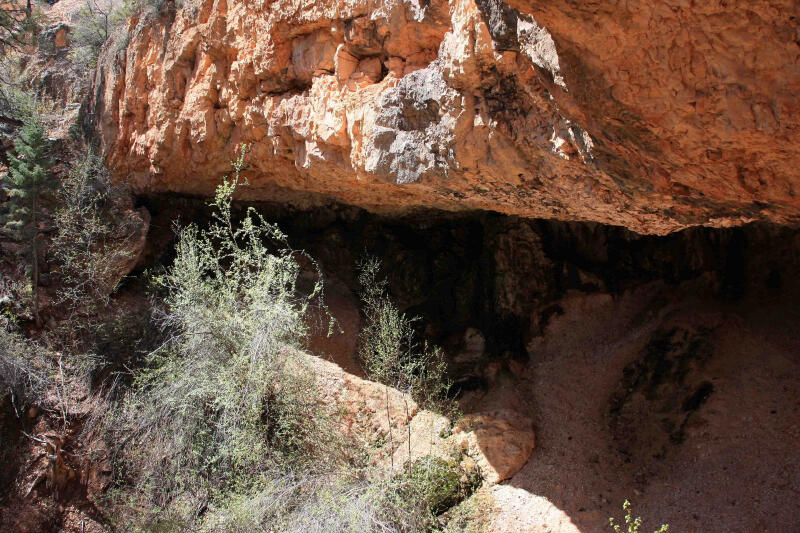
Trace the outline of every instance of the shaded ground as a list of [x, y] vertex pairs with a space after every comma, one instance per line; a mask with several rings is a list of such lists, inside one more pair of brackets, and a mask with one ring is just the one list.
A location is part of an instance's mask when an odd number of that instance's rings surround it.
[[[628, 497], [649, 528], [656, 528], [656, 520], [670, 523], [672, 532], [800, 532], [800, 378], [800, 317], [797, 305], [798, 290], [764, 291], [730, 304], [706, 297], [702, 280], [680, 288], [642, 290], [611, 300], [581, 297], [546, 329], [550, 341], [533, 346], [531, 364], [520, 377], [527, 396], [525, 403], [536, 421], [537, 447], [527, 464], [508, 484], [520, 490], [496, 489], [495, 496], [501, 509], [497, 522], [498, 530], [608, 532], [607, 517], [620, 515], [621, 502]], [[654, 343], [664, 343], [665, 330], [680, 340], [686, 331], [697, 337], [661, 352], [660, 362], [672, 359], [672, 370], [648, 368], [646, 360], [653, 355]], [[638, 369], [639, 377], [631, 378], [631, 369]]]

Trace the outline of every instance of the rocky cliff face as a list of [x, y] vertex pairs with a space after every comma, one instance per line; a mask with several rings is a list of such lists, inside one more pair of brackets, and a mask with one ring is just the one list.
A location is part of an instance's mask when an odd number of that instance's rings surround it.
[[799, 146], [791, 139], [800, 122], [799, 6], [790, 0], [732, 0], [697, 3], [686, 0], [578, 1], [511, 0], [512, 8], [498, 0], [297, 0], [255, 1], [197, 0], [178, 7], [168, 0], [157, 13], [132, 22], [127, 47], [109, 46], [96, 77], [91, 112], [112, 168], [138, 192], [174, 192], [209, 195], [227, 170], [239, 143], [248, 143], [248, 199], [288, 201], [305, 206], [334, 199], [380, 212], [401, 214], [423, 206], [452, 210], [486, 209], [528, 217], [589, 220], [625, 226], [640, 233], [665, 233], [692, 225], [730, 226], [761, 218], [787, 224], [800, 220]]

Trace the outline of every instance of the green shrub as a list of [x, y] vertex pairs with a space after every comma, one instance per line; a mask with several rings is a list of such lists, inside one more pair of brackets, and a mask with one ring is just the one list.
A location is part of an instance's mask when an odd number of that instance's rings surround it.
[[386, 281], [379, 279], [380, 263], [375, 259], [367, 259], [360, 264], [359, 280], [361, 287], [361, 296], [364, 306], [365, 322], [361, 332], [359, 354], [365, 370], [370, 379], [386, 384], [410, 395], [424, 408], [447, 412], [455, 406], [446, 399], [450, 384], [446, 376], [446, 364], [441, 350], [417, 340], [414, 325], [420, 318], [408, 316], [399, 309], [389, 297]]
[[375, 531], [391, 533], [418, 533], [439, 530], [441, 513], [468, 495], [476, 486], [476, 478], [467, 475], [456, 460], [449, 460], [433, 456], [425, 456], [405, 465], [397, 474], [387, 478], [381, 476], [376, 472], [362, 471], [325, 479], [304, 490], [306, 496], [298, 507], [289, 506], [279, 521], [273, 524], [274, 530], [286, 533], [345, 533]]
[[54, 101], [41, 91], [40, 82], [37, 77], [40, 73], [30, 61], [30, 56], [20, 51], [16, 51], [4, 55], [0, 54], [0, 139], [13, 140], [19, 133], [21, 127], [28, 124], [36, 123], [46, 132], [61, 119], [61, 114], [56, 108]]
[[[389, 419], [391, 408], [388, 387], [394, 388], [413, 398], [421, 407], [439, 411], [454, 416], [455, 404], [446, 397], [450, 384], [446, 377], [446, 364], [440, 349], [417, 341], [413, 324], [419, 319], [409, 317], [399, 309], [389, 297], [386, 281], [379, 279], [380, 263], [375, 259], [367, 259], [359, 265], [359, 276], [365, 319], [360, 336], [359, 355], [368, 378], [386, 385], [386, 414]], [[407, 428], [408, 457], [411, 458], [411, 424]], [[407, 396], [403, 396], [403, 408], [410, 420], [410, 411]], [[389, 425], [389, 442], [392, 453], [395, 449], [393, 432]], [[394, 457], [392, 457], [392, 468], [394, 471]]]
[[[225, 180], [215, 196], [213, 222], [206, 228], [191, 226], [180, 230], [174, 264], [154, 280], [163, 295], [164, 312], [159, 321], [169, 340], [148, 357], [145, 367], [135, 372], [133, 387], [122, 403], [105, 422], [114, 452], [117, 487], [108, 494], [108, 518], [119, 531], [337, 533], [367, 532], [406, 533], [432, 531], [439, 527], [440, 514], [473, 490], [473, 480], [462, 471], [458, 461], [426, 456], [389, 475], [371, 465], [366, 444], [346, 441], [338, 433], [336, 406], [322, 406], [312, 371], [297, 354], [307, 333], [304, 315], [310, 303], [322, 293], [319, 283], [304, 292], [298, 285], [301, 264], [282, 233], [250, 208], [238, 222], [232, 215], [232, 196], [238, 184], [244, 156], [237, 161], [233, 178]], [[418, 383], [418, 376], [407, 376], [402, 383]]]
[[59, 205], [54, 217], [56, 232], [50, 248], [58, 266], [59, 281], [58, 304], [65, 304], [70, 313], [77, 316], [69, 326], [73, 328], [91, 329], [98, 312], [106, 308], [111, 294], [115, 288], [119, 267], [132, 259], [133, 238], [138, 238], [141, 228], [134, 219], [125, 216], [127, 192], [124, 188], [112, 184], [110, 174], [99, 156], [89, 150], [75, 162], [66, 178], [62, 180], [59, 195]]
[[72, 47], [70, 54], [72, 61], [80, 65], [94, 66], [101, 47], [114, 33], [127, 32], [126, 23], [136, 10], [136, 5], [129, 0], [87, 0], [73, 18], [70, 36]]
[[300, 271], [296, 252], [289, 248], [285, 236], [251, 208], [237, 224], [231, 214], [232, 196], [239, 183], [242, 158], [238, 159], [235, 176], [221, 185], [214, 200], [214, 221], [208, 228], [188, 227], [180, 230], [175, 263], [154, 282], [165, 294], [165, 312], [159, 322], [171, 339], [149, 357], [147, 367], [136, 373], [134, 387], [111, 429], [122, 432], [114, 438], [127, 441], [123, 452], [125, 473], [133, 483], [141, 510], [176, 509], [187, 501], [203, 507], [223, 499], [232, 491], [253, 492], [266, 472], [290, 472], [299, 469], [310, 472], [335, 468], [342, 454], [334, 431], [328, 427], [329, 416], [317, 400], [314, 376], [292, 349], [301, 346], [307, 333], [304, 316], [310, 301], [320, 296], [321, 286], [317, 284], [309, 294], [302, 294], [296, 285]]
[[[22, 122], [26, 122], [37, 115], [38, 102], [35, 96], [35, 92], [26, 87], [24, 72], [22, 65], [21, 58], [18, 54], [4, 56], [0, 60], [0, 114], [5, 118]], [[3, 127], [2, 131], [3, 136], [7, 136], [11, 128]]]
[[441, 533], [481, 533], [488, 532], [492, 519], [496, 502], [489, 490], [479, 490], [446, 512], [446, 524]]
[[424, 530], [432, 528], [438, 524], [437, 516], [462, 500], [478, 485], [477, 477], [466, 475], [457, 461], [429, 455], [406, 464], [401, 472], [392, 480], [393, 490], [388, 492], [394, 499], [388, 507], [390, 511], [405, 517], [401, 522], [409, 522], [416, 525], [415, 530]]

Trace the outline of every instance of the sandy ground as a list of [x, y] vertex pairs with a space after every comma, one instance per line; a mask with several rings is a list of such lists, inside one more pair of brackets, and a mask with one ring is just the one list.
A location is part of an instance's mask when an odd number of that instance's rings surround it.
[[[636, 514], [645, 517], [644, 533], [666, 521], [673, 532], [787, 533], [800, 532], [800, 311], [797, 291], [777, 290], [748, 297], [736, 303], [726, 303], [704, 295], [703, 281], [679, 289], [653, 286], [620, 297], [573, 295], [564, 302], [564, 314], [551, 321], [544, 341], [535, 339], [528, 349], [534, 355], [514, 386], [519, 393], [518, 405], [536, 420], [537, 446], [526, 466], [508, 482], [491, 490], [498, 507], [491, 532], [609, 532], [608, 516], [620, 516], [623, 499], [631, 499]], [[654, 335], [665, 330], [698, 332], [706, 339], [706, 356], [692, 359], [667, 379], [683, 383], [682, 388], [664, 382], [650, 392], [631, 392], [621, 412], [624, 424], [612, 412], [613, 398], [630, 393], [620, 389], [624, 370], [642, 357]], [[713, 390], [698, 407], [668, 400], [699, 386]], [[697, 345], [685, 344], [676, 352], [697, 350]], [[680, 422], [680, 438], [675, 438], [674, 422]]]

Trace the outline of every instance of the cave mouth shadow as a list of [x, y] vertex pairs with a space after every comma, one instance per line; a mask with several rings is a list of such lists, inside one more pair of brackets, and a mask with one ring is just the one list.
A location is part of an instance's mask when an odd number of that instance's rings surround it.
[[[692, 228], [664, 236], [643, 236], [619, 227], [593, 223], [527, 219], [481, 211], [455, 213], [424, 209], [402, 216], [377, 215], [355, 207], [329, 202], [321, 207], [301, 209], [277, 202], [234, 202], [234, 214], [240, 216], [252, 206], [287, 234], [292, 247], [304, 250], [317, 260], [326, 276], [335, 276], [354, 295], [358, 295], [357, 263], [367, 255], [380, 258], [391, 296], [406, 313], [420, 317], [419, 333], [438, 345], [454, 344], [467, 328], [476, 328], [484, 338], [486, 358], [525, 361], [528, 357], [526, 345], [558, 310], [558, 300], [570, 291], [618, 294], [644, 283], [660, 281], [673, 285], [705, 275], [718, 296], [734, 301], [744, 296], [747, 285], [756, 283], [778, 286], [793, 275], [776, 252], [798, 231], [760, 223], [738, 228]], [[205, 198], [168, 194], [138, 196], [136, 205], [148, 207], [152, 218], [148, 252], [138, 266], [140, 271], [157, 263], [169, 264], [174, 257], [174, 222], [209, 224], [211, 210]]]

